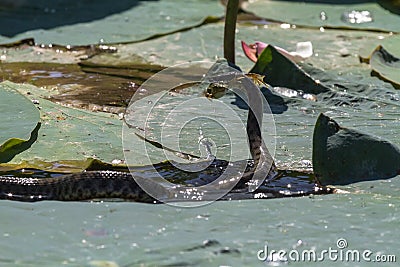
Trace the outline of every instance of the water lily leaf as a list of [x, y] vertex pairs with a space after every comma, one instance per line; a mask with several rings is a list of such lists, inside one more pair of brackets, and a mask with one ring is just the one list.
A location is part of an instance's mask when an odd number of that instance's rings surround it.
[[365, 63], [370, 65], [372, 69], [372, 75], [380, 78], [385, 81], [390, 82], [395, 88], [400, 89], [400, 61], [399, 59], [400, 53], [398, 48], [400, 47], [400, 35], [393, 35], [382, 39], [382, 36], [379, 38], [366, 43], [360, 48], [359, 53], [359, 58], [361, 62]]
[[[90, 158], [94, 158], [106, 163], [120, 162], [124, 163], [124, 150], [122, 146], [122, 122], [119, 116], [114, 114], [78, 109], [60, 105], [48, 100], [48, 90], [27, 84], [22, 85], [6, 81], [0, 84], [2, 86], [11, 90], [14, 88], [31, 99], [35, 99], [40, 109], [42, 125], [38, 138], [34, 146], [29, 149], [29, 153], [22, 153], [15, 156], [9, 164], [16, 164], [38, 160], [38, 162], [61, 162], [74, 160], [83, 162]], [[131, 156], [137, 158], [137, 165], [143, 165], [144, 153], [137, 148], [143, 145], [143, 141], [135, 135], [130, 138], [130, 144], [129, 148]], [[165, 159], [163, 153], [156, 151], [156, 153], [149, 153], [149, 158], [154, 162], [160, 162]]]
[[183, 4], [177, 0], [148, 1], [136, 0], [123, 0], [118, 2], [104, 1], [98, 1], [94, 2], [88, 1], [73, 3], [66, 1], [24, 1], [4, 9], [0, 10], [0, 19], [1, 31], [0, 42], [8, 42], [26, 38], [35, 38], [36, 42], [50, 44], [55, 42], [59, 44], [68, 45], [107, 43], [115, 43], [137, 41], [191, 27], [201, 25], [208, 16], [223, 16], [223, 7], [216, 1], [188, 0]]
[[108, 45], [86, 45], [74, 46], [68, 45], [66, 46], [54, 44], [45, 45], [43, 44], [36, 44], [34, 38], [28, 38], [9, 43], [0, 44], [0, 48], [2, 49], [2, 54], [0, 58], [1, 62], [50, 62], [68, 64], [77, 63], [84, 59], [88, 58], [97, 54], [106, 53], [116, 53], [116, 47]]
[[341, 127], [332, 119], [321, 113], [318, 118], [315, 126], [313, 138], [313, 162], [314, 172], [316, 176], [323, 185], [343, 185], [361, 181], [384, 179], [394, 177], [400, 173], [400, 150], [388, 141], [382, 139], [357, 130]]
[[265, 75], [264, 81], [269, 84], [275, 87], [284, 87], [297, 90], [301, 90], [306, 93], [316, 94], [329, 91], [330, 89], [315, 80], [309, 75], [303, 71], [300, 67], [277, 51], [273, 46], [267, 46], [261, 54], [253, 68], [249, 72]]
[[91, 158], [84, 159], [80, 160], [67, 160], [47, 161], [37, 158], [29, 160], [25, 160], [18, 163], [4, 163], [0, 165], [0, 172], [10, 172], [19, 170], [24, 169], [28, 172], [27, 170], [40, 170], [48, 172], [57, 173], [67, 173], [80, 172], [84, 170], [121, 170], [128, 171], [127, 167], [124, 161], [116, 161], [112, 163], [108, 163], [97, 159]]
[[358, 54], [359, 57], [361, 62], [368, 63], [372, 53], [379, 45], [383, 46], [386, 50], [393, 54], [398, 54], [398, 52], [396, 52], [400, 46], [400, 34], [392, 34], [386, 35], [382, 34], [378, 34], [375, 38], [369, 40], [359, 45], [359, 49]]
[[0, 81], [5, 80], [21, 83], [29, 83], [49, 89], [49, 97], [52, 101], [80, 108], [88, 108], [92, 110], [109, 112], [119, 114], [123, 113], [127, 103], [140, 84], [154, 74], [164, 68], [157, 64], [148, 63], [144, 58], [133, 54], [121, 59], [115, 47], [102, 45], [98, 46], [72, 46], [68, 47], [57, 45], [48, 46], [32, 44], [32, 40], [22, 40], [14, 44], [0, 45], [4, 49], [1, 59], [0, 71], [4, 74], [0, 77]]
[[[47, 99], [48, 91], [28, 84], [17, 84], [5, 81], [0, 84], [1, 88], [5, 88], [8, 90], [15, 90], [35, 101], [40, 108], [40, 114], [42, 125], [39, 135], [34, 145], [27, 152], [16, 155], [10, 163], [19, 163], [23, 161], [29, 161], [36, 158], [43, 161], [72, 160], [85, 160], [92, 157], [99, 159], [106, 162], [111, 162], [118, 159], [123, 161], [121, 134], [122, 123], [116, 115], [70, 108], [55, 104]], [[13, 106], [17, 106], [15, 102], [10, 102]], [[38, 115], [37, 110], [35, 107], [36, 116]]]
[[29, 139], [25, 140], [17, 138], [12, 138], [0, 145], [0, 163], [3, 163], [8, 162], [13, 159], [16, 155], [30, 148], [35, 141], [37, 140], [38, 134], [39, 128], [40, 130], [41, 123], [38, 123], [34, 130], [33, 130]]
[[395, 87], [400, 88], [400, 59], [391, 54], [381, 46], [378, 46], [374, 51], [371, 56], [370, 60], [370, 64], [373, 70], [372, 73], [380, 78], [393, 84]]
[[127, 102], [136, 90], [135, 80], [114, 76], [97, 74], [85, 72], [76, 64], [41, 63], [19, 62], [1, 63], [0, 68], [2, 75], [0, 80], [6, 80], [18, 83], [29, 83], [47, 90], [46, 98], [58, 103], [77, 107], [100, 111], [105, 111], [118, 114], [123, 112]]
[[8, 162], [18, 154], [30, 148], [37, 138], [40, 126], [39, 117], [39, 112], [37, 108], [30, 100], [13, 89], [0, 85], [0, 100], [1, 98], [0, 107], [1, 121], [0, 130], [1, 134], [0, 139], [0, 163]]
[[129, 78], [135, 82], [142, 83], [156, 73], [160, 71], [166, 67], [160, 66], [162, 65], [148, 63], [142, 58], [136, 55], [132, 55], [128, 58], [120, 58], [120, 54], [102, 54], [91, 57], [87, 60], [84, 60], [79, 63], [83, 71], [93, 73], [98, 73], [121, 77]]
[[262, 1], [250, 1], [246, 6], [245, 10], [267, 19], [284, 22], [296, 25], [317, 27], [340, 28], [354, 29], [375, 30], [398, 32], [400, 31], [400, 17], [387, 10], [376, 3], [363, 3], [357, 4], [337, 3], [333, 4], [330, 2], [325, 4], [313, 1], [307, 2], [279, 1], [268, 0]]
[[[240, 40], [252, 41], [261, 40], [294, 51], [298, 42], [312, 40], [314, 55], [306, 60], [314, 67], [306, 68], [308, 64], [300, 66], [314, 78], [329, 86], [332, 91], [318, 94], [318, 102], [282, 96], [268, 95], [267, 99], [273, 111], [278, 134], [275, 158], [278, 164], [296, 168], [311, 168], [312, 145], [310, 141], [314, 127], [316, 116], [320, 112], [327, 112], [340, 117], [342, 122], [362, 130], [397, 141], [399, 112], [398, 105], [400, 97], [398, 91], [390, 84], [370, 75], [371, 69], [364, 64], [359, 63], [359, 49], [373, 42], [368, 51], [369, 55], [377, 45], [381, 44], [393, 54], [399, 44], [393, 41], [398, 35], [362, 31], [326, 29], [324, 33], [316, 29], [305, 28], [285, 29], [272, 25], [255, 27], [239, 24], [236, 45], [236, 63], [247, 73], [255, 64], [247, 59], [240, 48]], [[180, 32], [144, 42], [116, 45], [117, 52], [97, 55], [87, 60], [97, 66], [90, 69], [95, 71], [104, 69], [101, 63], [117, 69], [135, 59], [137, 55], [155, 65], [170, 66], [183, 62], [201, 60], [214, 61], [216, 57], [222, 56], [222, 41], [223, 23], [207, 25], [184, 32]], [[15, 82], [35, 83], [35, 91], [40, 89], [42, 98], [55, 97], [54, 92], [60, 93], [56, 101], [75, 106], [99, 110], [95, 105], [80, 105], [80, 94], [86, 94], [85, 101], [93, 101], [96, 105], [105, 96], [98, 97], [97, 92], [107, 91], [121, 100], [126, 99], [122, 91], [135, 91], [129, 82], [135, 79], [88, 73], [82, 75], [67, 67], [60, 69], [60, 63], [54, 73], [61, 74], [66, 78], [60, 78], [60, 85], [51, 82], [51, 78], [38, 78], [55, 69], [45, 69], [46, 73], [32, 75], [32, 80], [22, 81], [25, 76], [35, 70], [36, 66], [21, 65], [21, 69], [15, 68], [12, 76], [5, 67], [2, 78], [15, 77]], [[68, 96], [68, 90], [76, 84], [82, 84], [82, 90]], [[45, 62], [57, 54], [46, 55], [47, 48], [41, 51]], [[198, 142], [192, 140], [184, 142], [181, 151]], [[51, 152], [52, 158], [47, 161], [57, 161], [56, 152], [59, 148], [55, 147]], [[238, 102], [223, 96], [222, 100], [229, 104]], [[22, 139], [28, 139], [30, 131], [35, 127], [34, 123], [26, 134]], [[339, 52], [343, 49], [347, 50], [347, 57]], [[243, 151], [247, 151], [246, 142], [243, 142]], [[30, 151], [41, 142], [39, 136], [39, 142], [34, 144]], [[22, 159], [23, 153], [13, 160]], [[107, 162], [113, 161], [110, 153]], [[7, 49], [6, 57], [12, 59]], [[103, 159], [103, 152], [96, 155]], [[33, 52], [24, 59], [32, 58]], [[36, 87], [46, 87], [46, 91]], [[237, 157], [243, 160], [244, 154]], [[247, 117], [244, 111], [243, 121]], [[85, 158], [81, 153], [79, 159]], [[40, 132], [44, 131], [43, 123]], [[114, 158], [120, 159], [117, 153]], [[121, 68], [119, 73], [125, 72]], [[32, 160], [29, 156], [25, 160]], [[104, 80], [106, 76], [111, 79]], [[23, 69], [28, 69], [24, 74]], [[53, 87], [58, 89], [53, 92]], [[99, 116], [105, 115], [98, 112]], [[121, 92], [117, 90], [121, 86]], [[106, 60], [107, 55], [110, 59]]]
[[0, 144], [11, 138], [28, 139], [32, 131], [36, 127], [40, 120], [39, 110], [32, 102], [32, 100], [19, 93], [16, 89], [20, 86], [16, 84], [15, 88], [11, 88], [0, 83], [0, 116], [1, 120], [0, 129]]

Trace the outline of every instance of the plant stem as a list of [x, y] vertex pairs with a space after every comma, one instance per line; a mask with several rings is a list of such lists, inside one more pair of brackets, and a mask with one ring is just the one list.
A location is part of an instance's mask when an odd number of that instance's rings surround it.
[[239, 0], [229, 0], [227, 4], [226, 11], [225, 19], [224, 40], [224, 56], [227, 60], [229, 62], [235, 64], [235, 36], [237, 16], [239, 5]]

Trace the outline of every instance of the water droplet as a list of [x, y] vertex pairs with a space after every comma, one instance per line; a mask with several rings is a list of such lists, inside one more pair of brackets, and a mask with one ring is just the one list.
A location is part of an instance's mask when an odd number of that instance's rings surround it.
[[149, 92], [145, 89], [143, 88], [139, 88], [141, 89], [138, 89], [138, 93], [141, 95], [144, 95], [148, 93]]
[[114, 164], [123, 164], [124, 162], [124, 160], [118, 159], [114, 159], [114, 161], [113, 159], [111, 163]]
[[320, 18], [322, 21], [326, 21], [328, 19], [327, 14], [323, 11], [321, 11], [320, 14]]

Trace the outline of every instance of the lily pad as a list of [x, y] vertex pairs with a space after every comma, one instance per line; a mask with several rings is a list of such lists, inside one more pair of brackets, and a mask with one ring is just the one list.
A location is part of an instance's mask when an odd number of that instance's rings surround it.
[[[10, 163], [19, 163], [36, 159], [44, 161], [71, 160], [85, 160], [88, 158], [96, 158], [107, 162], [111, 162], [115, 159], [123, 160], [121, 140], [121, 131], [122, 123], [116, 115], [70, 108], [55, 104], [45, 98], [49, 91], [30, 85], [25, 85], [8, 82], [2, 82], [0, 87], [6, 90], [15, 90], [35, 101], [40, 109], [40, 114], [42, 125], [36, 142], [27, 152], [16, 155]], [[38, 116], [37, 108], [35, 108], [35, 116]], [[15, 107], [17, 102], [10, 102]], [[28, 99], [24, 100], [33, 106]], [[36, 124], [39, 118], [37, 117], [34, 124]], [[18, 125], [18, 121], [14, 122]]]
[[386, 36], [378, 34], [376, 39], [372, 39], [368, 41], [361, 44], [358, 52], [359, 57], [361, 62], [368, 63], [372, 54], [378, 46], [383, 46], [386, 50], [395, 55], [399, 58], [399, 50], [398, 50], [400, 46], [400, 34], [390, 34]]
[[[298, 64], [313, 77], [330, 87], [330, 91], [318, 94], [318, 103], [299, 98], [289, 98], [282, 95], [277, 97], [271, 94], [266, 97], [274, 114], [275, 123], [277, 127], [277, 147], [275, 157], [278, 164], [294, 168], [311, 168], [311, 159], [312, 149], [311, 140], [317, 113], [323, 112], [340, 118], [342, 122], [380, 136], [384, 136], [397, 143], [399, 113], [397, 106], [400, 95], [390, 84], [370, 75], [371, 69], [365, 64], [360, 64], [358, 55], [361, 48], [371, 43], [375, 43], [369, 50], [369, 55], [378, 44], [382, 43], [386, 49], [392, 53], [396, 51], [396, 43], [390, 40], [395, 39], [397, 35], [363, 31], [326, 29], [323, 33], [317, 29], [298, 28], [284, 29], [274, 25], [251, 26], [239, 24], [236, 43], [236, 62], [243, 70], [249, 71], [255, 64], [248, 60], [240, 48], [240, 40], [251, 42], [258, 40], [282, 47], [290, 51], [296, 49], [297, 42], [312, 40], [314, 55], [307, 59], [307, 64]], [[119, 68], [136, 59], [136, 55], [155, 65], [170, 66], [184, 62], [200, 60], [212, 61], [223, 55], [222, 44], [223, 23], [216, 23], [138, 43], [115, 45], [117, 52], [98, 54], [86, 61], [93, 66], [88, 71], [100, 72], [117, 71], [116, 75], [131, 74], [129, 69]], [[111, 77], [105, 81], [96, 74], [78, 75], [83, 81], [92, 75], [100, 83], [94, 83], [90, 90], [86, 90], [90, 80], [83, 82], [85, 90], [63, 97], [75, 82], [76, 72], [72, 71], [71, 81], [63, 80], [59, 85], [44, 84], [47, 79], [35, 80], [36, 87], [57, 88], [56, 91], [40, 90], [40, 94], [45, 100], [50, 96], [55, 100], [57, 91], [61, 94], [56, 100], [65, 104], [92, 109], [97, 105], [83, 104], [77, 100], [81, 93], [89, 93], [85, 99], [89, 101], [97, 101], [96, 90], [108, 90], [111, 94], [117, 87], [126, 88], [119, 80], [134, 81], [133, 75], [129, 78]], [[48, 48], [41, 50], [45, 62], [57, 53], [46, 55]], [[225, 97], [220, 100], [233, 105], [238, 103], [233, 96], [230, 100]], [[187, 147], [198, 143], [192, 140], [181, 147], [180, 151], [186, 151]], [[11, 52], [6, 54], [7, 60], [13, 58]], [[343, 48], [348, 51], [345, 56], [340, 52]], [[61, 159], [53, 156], [49, 161], [56, 161]], [[14, 77], [23, 77], [18, 70]], [[243, 141], [243, 152], [248, 150]], [[4, 72], [3, 77], [11, 76]], [[246, 157], [239, 155], [240, 160]], [[82, 68], [86, 68], [84, 61]], [[18, 54], [16, 49], [13, 55]], [[246, 114], [243, 110], [244, 118]]]
[[30, 38], [0, 45], [0, 49], [2, 50], [2, 54], [0, 57], [0, 62], [41, 62], [71, 64], [76, 63], [95, 54], [103, 52], [108, 52], [97, 49], [100, 46], [77, 46], [45, 45], [35, 45], [35, 39]]
[[37, 158], [29, 160], [25, 160], [18, 163], [4, 163], [0, 165], [0, 172], [10, 172], [19, 170], [24, 169], [26, 173], [30, 172], [26, 170], [38, 170], [55, 173], [67, 173], [80, 172], [86, 170], [127, 170], [127, 168], [123, 161], [116, 161], [112, 164], [100, 161], [100, 160], [92, 158], [88, 158], [85, 160], [67, 160], [47, 161]]
[[318, 81], [314, 80], [311, 76], [306, 73], [297, 65], [279, 52], [272, 46], [268, 46], [262, 52], [255, 65], [249, 72], [265, 75], [264, 81], [273, 86], [278, 87], [284, 87], [296, 90], [301, 90], [306, 93], [311, 93], [316, 94], [329, 91], [329, 89]]
[[13, 89], [3, 84], [0, 84], [0, 100], [1, 98], [0, 107], [1, 120], [0, 127], [0, 144], [12, 138], [25, 139], [29, 139], [32, 131], [36, 127], [40, 120], [39, 110], [32, 102], [32, 100], [19, 93], [16, 89], [21, 85], [16, 85]]
[[[370, 75], [370, 67], [364, 64], [360, 64], [358, 54], [361, 47], [373, 42], [383, 42], [387, 48], [386, 41], [395, 37], [388, 34], [359, 31], [326, 30], [322, 32], [315, 29], [285, 29], [272, 25], [255, 27], [255, 26], [238, 25], [236, 48], [237, 65], [247, 72], [255, 64], [246, 58], [240, 47], [240, 40], [251, 42], [258, 40], [263, 41], [294, 51], [298, 42], [313, 40], [314, 55], [307, 59], [307, 64], [299, 65], [314, 78], [329, 86], [332, 90], [318, 95], [318, 103], [298, 98], [290, 98], [283, 96], [268, 95], [267, 99], [273, 112], [278, 134], [276, 156], [277, 163], [292, 168], [311, 168], [311, 159], [312, 149], [310, 141], [316, 117], [319, 112], [330, 112], [348, 124], [396, 141], [399, 114], [395, 108], [400, 97], [390, 84]], [[170, 66], [184, 62], [200, 60], [213, 61], [215, 57], [222, 56], [222, 43], [223, 23], [216, 23], [138, 43], [115, 45], [117, 52], [96, 55], [81, 64], [84, 70], [120, 75], [132, 75], [128, 78], [121, 78], [111, 75], [109, 80], [103, 80], [103, 76], [91, 73], [87, 76], [71, 72], [72, 81], [62, 78], [60, 85], [50, 83], [52, 79], [42, 79], [36, 80], [34, 84], [39, 87], [44, 86], [48, 89], [57, 88], [56, 91], [41, 90], [41, 96], [46, 99], [50, 96], [54, 100], [70, 105], [92, 109], [97, 106], [78, 102], [81, 94], [86, 94], [85, 101], [93, 101], [97, 104], [97, 89], [101, 93], [103, 89], [111, 93], [118, 87], [126, 88], [119, 80], [136, 82], [132, 71], [122, 68], [137, 60], [137, 55], [154, 65]], [[81, 77], [85, 89], [68, 95], [69, 90], [74, 83], [80, 84]], [[220, 100], [233, 105], [238, 103], [233, 96], [230, 100], [225, 97]], [[180, 151], [186, 151], [186, 148], [198, 143], [192, 140], [181, 147]], [[91, 81], [100, 79], [88, 91], [86, 87]], [[345, 47], [348, 51], [348, 56], [343, 56], [339, 51]], [[45, 55], [48, 49], [42, 50], [42, 56], [51, 59], [52, 55]], [[17, 70], [15, 77], [24, 78]], [[62, 73], [68, 76], [68, 69], [63, 69]], [[243, 151], [247, 151], [246, 145], [243, 141]], [[97, 78], [85, 81], [92, 75]], [[245, 155], [238, 155], [238, 158], [243, 159]], [[50, 161], [61, 160], [54, 157]], [[309, 63], [314, 67], [308, 69]], [[26, 67], [31, 73], [31, 67]], [[59, 92], [59, 97], [53, 94]], [[244, 121], [246, 114], [243, 110]], [[362, 108], [363, 112], [357, 110]]]
[[370, 64], [372, 70], [371, 74], [380, 78], [385, 81], [390, 82], [395, 88], [400, 89], [400, 59], [399, 61], [400, 52], [398, 48], [400, 47], [400, 35], [395, 35], [379, 40], [375, 40], [371, 42], [367, 43], [360, 48], [359, 55], [360, 61], [364, 63]]
[[315, 126], [313, 140], [313, 162], [314, 172], [318, 180], [324, 185], [342, 185], [349, 184], [361, 181], [385, 179], [393, 177], [400, 173], [400, 150], [388, 141], [382, 139], [357, 130], [341, 127], [332, 119], [321, 113], [318, 118]]
[[39, 112], [36, 106], [27, 98], [14, 89], [3, 86], [0, 83], [0, 109], [1, 119], [0, 130], [1, 134], [0, 139], [0, 163], [9, 162], [18, 154], [30, 148], [37, 139], [39, 128], [40, 130]]
[[0, 129], [1, 134], [0, 139], [0, 163], [9, 162], [18, 154], [30, 148], [37, 138], [41, 123], [39, 121], [39, 112], [32, 102], [32, 101], [22, 95], [13, 89], [0, 85], [0, 98], [1, 100], [0, 107], [1, 120]]
[[391, 54], [381, 46], [378, 46], [371, 55], [370, 62], [371, 67], [373, 70], [372, 74], [376, 75], [384, 80], [389, 82], [393, 84], [396, 88], [400, 88], [400, 59], [396, 57]]
[[194, 26], [201, 25], [208, 16], [223, 16], [223, 7], [217, 1], [187, 0], [183, 6], [181, 1], [175, 0], [149, 1], [134, 0], [112, 1], [86, 1], [72, 2], [64, 0], [51, 2], [42, 0], [39, 1], [23, 1], [0, 10], [0, 25], [1, 31], [0, 42], [9, 42], [15, 40], [27, 38], [35, 38], [36, 42], [50, 44], [55, 43], [68, 45], [127, 42], [142, 40]]
[[259, 1], [252, 1], [245, 7], [245, 11], [252, 12], [261, 17], [272, 20], [284, 22], [300, 26], [324, 27], [335, 28], [357, 29], [370, 30], [377, 30], [389, 32], [400, 32], [400, 17], [387, 10], [376, 3], [361, 3], [351, 4], [340, 2], [332, 4], [332, 2], [324, 3], [317, 1], [302, 2], [286, 1], [277, 1], [269, 0]]
[[16, 155], [30, 148], [35, 141], [37, 140], [38, 134], [39, 128], [40, 130], [41, 123], [38, 123], [34, 130], [33, 130], [29, 139], [25, 140], [17, 138], [12, 138], [0, 145], [0, 163], [4, 163], [8, 162], [13, 159]]

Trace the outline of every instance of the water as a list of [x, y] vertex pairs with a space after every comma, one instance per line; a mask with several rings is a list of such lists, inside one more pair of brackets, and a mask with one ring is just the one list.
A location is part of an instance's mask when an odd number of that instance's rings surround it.
[[[338, 239], [345, 239], [348, 245], [346, 249], [361, 251], [370, 250], [373, 255], [391, 255], [400, 256], [400, 235], [398, 230], [400, 199], [400, 178], [396, 177], [389, 180], [358, 183], [339, 188], [352, 193], [260, 200], [237, 200], [216, 202], [199, 208], [178, 208], [165, 205], [154, 205], [125, 202], [56, 202], [26, 203], [1, 201], [0, 234], [3, 240], [0, 244], [0, 266], [90, 266], [99, 261], [109, 261], [122, 266], [253, 266], [286, 265], [285, 261], [265, 263], [258, 259], [257, 254], [267, 243], [269, 249], [290, 251], [296, 248], [300, 251], [313, 249], [318, 252], [331, 249], [338, 250], [337, 243]], [[318, 95], [319, 103], [296, 97], [286, 112], [274, 116], [279, 133], [277, 159], [282, 163], [300, 164], [311, 157], [311, 137], [316, 115], [320, 111], [333, 115], [340, 124], [357, 128], [387, 138], [396, 144], [398, 128], [397, 100], [391, 98], [398, 93], [393, 89], [370, 77], [365, 72], [364, 79], [353, 79], [363, 83], [356, 86], [342, 82], [349, 90], [338, 90]], [[337, 259], [336, 264], [342, 266], [364, 266], [372, 264], [363, 260], [359, 262], [343, 262]], [[320, 262], [297, 262], [295, 266], [321, 266]], [[377, 112], [385, 115], [386, 120], [376, 120]], [[334, 263], [327, 257], [323, 262], [331, 267]], [[387, 262], [381, 266], [397, 266]], [[232, 98], [225, 100], [231, 102]]]
[[[330, 266], [335, 262], [341, 266], [361, 266], [370, 265], [364, 258], [359, 261], [344, 261], [327, 257], [322, 251], [331, 249], [339, 252], [356, 251], [360, 254], [369, 249], [368, 259], [373, 259], [377, 256], [398, 257], [400, 252], [400, 233], [392, 230], [397, 228], [400, 215], [399, 180], [397, 176], [393, 180], [373, 181], [354, 184], [340, 188], [353, 193], [347, 193], [324, 195], [310, 195], [306, 197], [220, 201], [194, 208], [185, 208], [161, 204], [144, 204], [132, 202], [109, 201], [63, 202], [51, 201], [32, 203], [1, 201], [0, 235], [3, 241], [0, 245], [0, 266], [271, 266], [282, 266], [293, 260], [294, 251], [301, 254], [312, 250], [316, 251], [316, 261], [320, 258], [324, 263]], [[306, 188], [311, 178], [304, 174], [287, 172], [280, 182], [276, 182], [276, 188], [287, 187], [288, 183]], [[258, 260], [264, 256], [267, 245], [267, 254], [280, 250], [290, 253], [283, 258], [272, 255], [273, 262]], [[51, 174], [41, 171], [25, 170], [24, 174], [44, 178]], [[296, 266], [321, 266], [321, 262], [310, 260], [296, 262]], [[346, 242], [348, 246], [338, 249], [338, 243]], [[12, 174], [22, 176], [21, 170]], [[383, 266], [396, 266], [394, 262]]]
[[[342, 237], [348, 242], [348, 249], [370, 250], [375, 254], [399, 254], [400, 232], [391, 230], [398, 227], [400, 199], [387, 196], [376, 196], [369, 194], [331, 195], [287, 199], [217, 202], [200, 208], [177, 208], [166, 205], [155, 205], [121, 202], [76, 202], [72, 203], [56, 202], [44, 202], [32, 204], [4, 201], [0, 202], [2, 213], [0, 235], [3, 241], [0, 245], [0, 266], [90, 266], [91, 261], [111, 261], [121, 266], [269, 266], [257, 258], [257, 253], [268, 243], [269, 249], [289, 251], [295, 249], [301, 251], [313, 248], [317, 251], [330, 248], [337, 249], [336, 241]], [[339, 262], [340, 266], [363, 266], [367, 262]], [[309, 266], [310, 262], [300, 262], [298, 266]], [[326, 259], [324, 263], [332, 265], [332, 261]], [[384, 266], [395, 266], [395, 264], [385, 264]], [[310, 265], [320, 266], [321, 262]]]
[[[356, 250], [362, 252], [370, 249], [372, 258], [377, 255], [395, 255], [399, 262], [400, 252], [399, 212], [400, 202], [400, 178], [396, 177], [389, 180], [358, 183], [339, 188], [351, 193], [324, 195], [313, 195], [297, 198], [262, 199], [223, 201], [196, 208], [178, 208], [165, 205], [154, 205], [129, 202], [48, 202], [28, 203], [0, 201], [1, 216], [0, 221], [0, 266], [92, 266], [100, 262], [123, 266], [285, 266], [287, 261], [294, 266], [333, 266], [375, 266], [363, 259], [359, 262], [325, 259], [323, 263], [307, 261], [292, 263], [287, 255], [276, 262], [262, 262], [257, 258], [268, 243], [268, 250], [302, 251], [313, 249], [318, 252], [331, 249], [339, 250], [337, 244], [339, 240], [347, 242], [347, 247], [339, 251]], [[319, 112], [326, 112], [344, 126], [357, 128], [386, 138], [398, 145], [398, 92], [391, 86], [371, 77], [369, 66], [361, 65], [357, 71], [358, 57], [346, 57], [354, 60], [343, 67], [334, 56], [341, 41], [338, 37], [336, 41], [323, 46], [327, 52], [313, 58], [315, 66], [331, 70], [333, 78], [324, 73], [315, 74], [318, 79], [341, 85], [333, 91], [318, 95], [317, 103], [301, 98], [294, 98], [285, 103], [271, 101], [278, 133], [276, 158], [278, 163], [291, 167], [303, 167], [311, 158], [311, 138], [315, 120]], [[28, 70], [44, 70], [36, 65], [31, 68], [26, 63], [27, 75], [7, 75], [7, 79], [25, 83], [34, 77], [38, 86], [53, 86], [58, 83], [65, 84], [65, 92], [71, 87], [59, 77], [46, 78], [42, 73], [33, 73]], [[77, 84], [90, 85], [99, 84], [99, 79], [87, 79], [93, 74], [83, 73], [76, 69], [72, 69]], [[369, 42], [364, 31], [361, 38], [346, 38], [346, 32], [341, 31], [337, 36], [344, 36], [343, 42], [353, 55], [358, 51], [348, 40]], [[108, 90], [114, 86], [124, 88], [125, 79], [109, 78], [100, 82]], [[357, 23], [358, 13], [348, 13], [345, 19], [353, 19]], [[285, 36], [271, 31], [275, 40]], [[261, 40], [269, 40], [250, 31], [252, 39], [255, 35]], [[365, 14], [363, 23], [367, 23], [372, 16]], [[398, 266], [394, 263], [378, 264], [378, 266]], [[4, 70], [20, 66], [2, 65]], [[66, 70], [57, 68], [56, 76]], [[45, 68], [46, 72], [50, 73], [55, 68]], [[325, 19], [330, 19], [331, 15], [325, 13]], [[109, 69], [102, 72], [110, 73]]]

